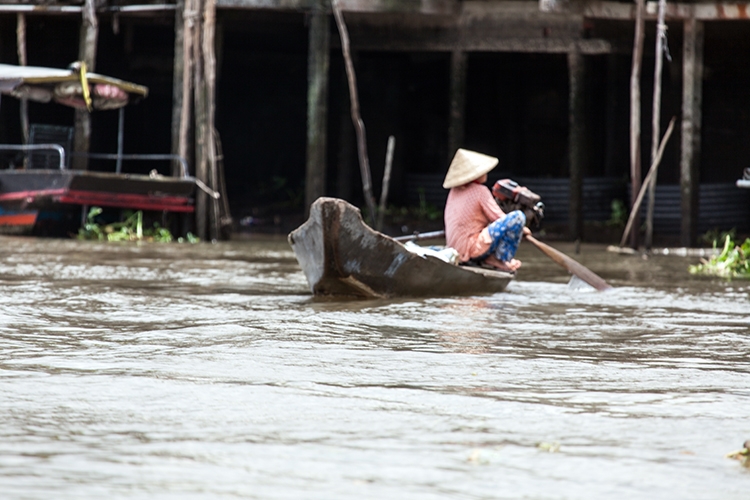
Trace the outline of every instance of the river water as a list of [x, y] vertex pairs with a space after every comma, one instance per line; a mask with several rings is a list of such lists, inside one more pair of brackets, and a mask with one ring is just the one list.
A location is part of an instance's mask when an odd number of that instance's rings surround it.
[[521, 245], [522, 270], [504, 293], [480, 297], [361, 301], [320, 301], [311, 299], [305, 279], [284, 237], [258, 237], [219, 244], [108, 244], [0, 237], [0, 499], [230, 498], [235, 499], [561, 499], [565, 498], [744, 499], [750, 490], [750, 469], [724, 456], [750, 438], [750, 282], [695, 278], [685, 269], [698, 258], [656, 256], [646, 259], [609, 253], [601, 246], [584, 246], [577, 256], [572, 246], [552, 243], [605, 278], [616, 289], [603, 293], [570, 284], [568, 274], [531, 246]]

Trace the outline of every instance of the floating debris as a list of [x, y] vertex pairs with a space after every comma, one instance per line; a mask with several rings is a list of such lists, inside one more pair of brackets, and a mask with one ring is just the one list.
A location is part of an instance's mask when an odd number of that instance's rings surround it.
[[560, 451], [560, 444], [557, 442], [541, 442], [536, 445], [539, 450], [551, 453], [555, 453]]
[[750, 440], [748, 440], [743, 443], [743, 448], [739, 450], [730, 453], [726, 455], [727, 458], [734, 459], [740, 461], [745, 467], [750, 467]]

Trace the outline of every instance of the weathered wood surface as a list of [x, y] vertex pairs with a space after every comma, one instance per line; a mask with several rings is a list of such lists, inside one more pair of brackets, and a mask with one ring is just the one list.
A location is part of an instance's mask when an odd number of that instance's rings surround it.
[[583, 173], [585, 169], [586, 132], [585, 95], [586, 66], [585, 60], [579, 52], [573, 51], [568, 54], [569, 100], [569, 131], [568, 146], [570, 171], [569, 172], [569, 220], [568, 224], [569, 234], [573, 240], [581, 239], [583, 235]]
[[[396, 2], [389, 0], [341, 0], [343, 10], [347, 12], [412, 14], [428, 16], [458, 16], [465, 12], [473, 12], [482, 15], [500, 10], [509, 16], [523, 9], [532, 9], [551, 18], [558, 17], [576, 8], [582, 10], [576, 14], [593, 19], [634, 20], [637, 12], [634, 5], [626, 2], [608, 1], [588, 1], [581, 7], [576, 2], [568, 2], [567, 6], [552, 13], [542, 12], [538, 2], [495, 0], [403, 0]], [[750, 2], [670, 2], [666, 11], [666, 19], [671, 20], [694, 18], [703, 21], [718, 20], [750, 20]], [[217, 0], [217, 9], [272, 10], [291, 10], [302, 11], [310, 9], [315, 0]], [[27, 1], [20, 0], [16, 2], [9, 1], [0, 6], [0, 13], [24, 13], [40, 15], [80, 15], [83, 8], [78, 5], [39, 4], [30, 6]], [[175, 11], [175, 4], [144, 4], [135, 1], [133, 5], [109, 6], [99, 9], [104, 13], [147, 15], [159, 15]], [[656, 10], [647, 12], [647, 19], [656, 19]]]
[[[694, 18], [698, 20], [750, 20], [750, 2], [701, 2], [697, 3], [683, 2], [671, 2], [666, 6], [665, 15], [666, 20], [689, 19]], [[619, 20], [632, 20], [636, 18], [636, 5], [628, 3], [605, 1], [592, 1], [586, 3], [582, 13], [588, 18]], [[646, 12], [646, 19], [655, 20], [657, 16], [656, 3], [652, 2]]]
[[[652, 129], [651, 162], [656, 165], [654, 168], [658, 168], [658, 164], [655, 160], [658, 153], [660, 139], [662, 71], [664, 55], [664, 44], [666, 37], [665, 11], [666, 7], [666, 0], [659, 0], [656, 34], [654, 81], [652, 104]], [[653, 212], [655, 201], [655, 188], [657, 180], [657, 174], [655, 173], [649, 185], [646, 225], [645, 244], [646, 250], [650, 250], [652, 246], [653, 236]]]
[[[397, 1], [389, 0], [340, 0], [342, 9], [348, 11], [371, 12], [379, 13], [386, 12], [417, 13], [439, 15], [450, 15], [460, 9], [461, 0], [401, 0]], [[309, 9], [316, 0], [219, 0], [219, 6], [223, 7], [255, 9], [259, 8], [272, 9]]]
[[0, 207], [7, 209], [56, 208], [69, 204], [92, 204], [133, 209], [192, 212], [195, 184], [191, 179], [133, 174], [121, 174], [74, 170], [28, 170], [0, 170]]
[[681, 225], [680, 240], [682, 246], [688, 247], [697, 244], [699, 205], [699, 174], [701, 143], [702, 115], [703, 48], [704, 44], [704, 23], [693, 18], [684, 22], [683, 53], [683, 84], [680, 173], [681, 207]]
[[479, 268], [472, 268], [453, 265], [431, 256], [423, 257], [411, 252], [403, 245], [392, 238], [375, 231], [364, 224], [359, 210], [343, 200], [332, 198], [320, 198], [311, 206], [309, 219], [289, 235], [289, 240], [314, 295], [329, 296], [349, 296], [370, 298], [404, 296], [440, 296], [485, 294], [503, 291], [513, 278], [511, 274]]
[[[78, 59], [86, 64], [88, 71], [94, 72], [96, 68], [96, 61], [99, 29], [97, 16], [95, 10], [94, 0], [86, 0], [82, 12], [82, 20], [80, 29]], [[81, 153], [89, 153], [92, 132], [91, 127], [91, 117], [89, 112], [85, 110], [75, 109], [75, 118], [74, 151]], [[73, 158], [73, 169], [84, 170], [88, 169], [88, 159], [82, 155]]]
[[327, 156], [326, 152], [327, 142], [328, 98], [330, 54], [330, 18], [325, 9], [326, 0], [316, 0], [309, 23], [308, 66], [307, 119], [307, 146], [306, 163], [305, 206], [310, 206], [317, 198], [326, 194], [326, 176]]
[[465, 114], [466, 98], [468, 57], [466, 52], [455, 50], [451, 53], [450, 72], [449, 119], [448, 136], [448, 156], [445, 161], [449, 164], [456, 150], [464, 145], [465, 131]]
[[[644, 22], [645, 0], [636, 0], [636, 17], [634, 42], [633, 46], [630, 85], [630, 167], [631, 189], [631, 207], [635, 205], [636, 199], [640, 190], [642, 170], [641, 159], [641, 101], [640, 82], [642, 67], [642, 61], [644, 41]], [[640, 225], [639, 214], [635, 211], [634, 228], [630, 236], [630, 246], [635, 249], [639, 247], [639, 233], [637, 229]]]

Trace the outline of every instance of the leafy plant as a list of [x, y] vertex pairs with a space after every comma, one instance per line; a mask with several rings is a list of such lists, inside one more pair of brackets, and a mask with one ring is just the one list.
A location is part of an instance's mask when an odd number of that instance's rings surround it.
[[731, 230], [727, 231], [722, 231], [717, 229], [713, 229], [708, 231], [700, 237], [701, 241], [707, 244], [712, 244], [715, 249], [718, 241], [724, 241], [727, 236], [734, 240], [736, 239], [736, 229], [732, 228]]
[[[102, 214], [103, 209], [99, 207], [91, 207], [83, 227], [79, 229], [78, 239], [85, 240], [112, 241], [139, 241], [170, 242], [174, 239], [169, 229], [161, 227], [156, 221], [151, 228], [143, 228], [143, 211], [126, 212], [125, 221], [106, 224], [100, 223], [97, 218]], [[200, 240], [188, 232], [187, 241], [194, 244]], [[178, 242], [184, 242], [183, 238], [179, 238]]]
[[[702, 259], [700, 264], [689, 266], [689, 272], [693, 274], [700, 274], [716, 276], [727, 278], [750, 278], [750, 238], [748, 238], [740, 245], [736, 244], [728, 233], [724, 239], [724, 245], [722, 251], [708, 260]], [[714, 242], [714, 248], [718, 247], [716, 239]]]
[[629, 214], [627, 208], [625, 204], [622, 200], [618, 199], [613, 199], [611, 203], [611, 214], [609, 219], [606, 223], [607, 226], [620, 227], [624, 227], [627, 221]]

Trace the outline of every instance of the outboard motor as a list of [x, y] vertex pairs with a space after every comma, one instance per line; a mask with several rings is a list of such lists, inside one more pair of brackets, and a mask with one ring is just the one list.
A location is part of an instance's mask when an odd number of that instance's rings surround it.
[[527, 188], [510, 179], [500, 179], [492, 186], [492, 193], [500, 208], [506, 213], [516, 210], [522, 210], [526, 216], [526, 225], [534, 228], [538, 228], [544, 216], [544, 205], [541, 201], [541, 197]]

